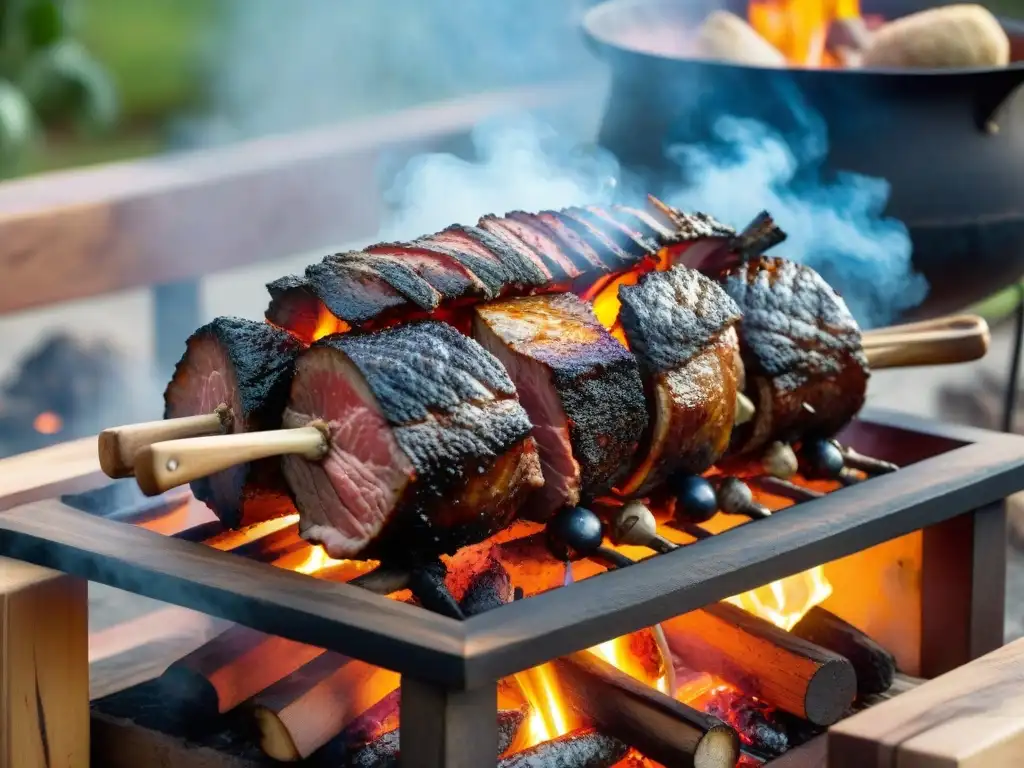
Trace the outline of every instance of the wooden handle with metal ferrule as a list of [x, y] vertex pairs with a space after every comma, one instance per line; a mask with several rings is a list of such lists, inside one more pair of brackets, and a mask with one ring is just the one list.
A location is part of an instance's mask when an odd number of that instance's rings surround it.
[[990, 340], [988, 326], [983, 322], [971, 330], [930, 331], [924, 334], [894, 335], [884, 336], [884, 340], [864, 348], [871, 369], [954, 364], [967, 362], [979, 359], [987, 353]]
[[158, 495], [170, 489], [250, 461], [291, 454], [300, 455], [311, 461], [318, 461], [326, 455], [329, 445], [325, 432], [318, 425], [291, 429], [190, 438], [156, 443], [139, 450], [135, 460], [135, 475], [140, 489], [148, 496]]
[[115, 479], [130, 477], [134, 474], [135, 456], [139, 450], [154, 443], [180, 439], [220, 434], [231, 419], [231, 411], [225, 404], [210, 413], [114, 427], [101, 432], [98, 439], [98, 452], [101, 469], [108, 476]]

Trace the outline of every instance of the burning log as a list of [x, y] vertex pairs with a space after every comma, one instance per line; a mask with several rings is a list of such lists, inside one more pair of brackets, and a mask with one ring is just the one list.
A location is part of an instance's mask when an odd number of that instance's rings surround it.
[[594, 723], [601, 733], [614, 737], [630, 745], [648, 757], [666, 765], [689, 765], [695, 768], [732, 768], [739, 757], [739, 740], [734, 730], [718, 719], [697, 711], [639, 682], [586, 650], [553, 661], [563, 693], [571, 707], [587, 720]]
[[217, 637], [171, 665], [160, 678], [162, 687], [176, 701], [189, 702], [197, 711], [197, 721], [219, 713], [227, 712], [324, 653], [322, 649], [262, 633], [236, 624]]
[[791, 747], [785, 726], [772, 717], [772, 709], [766, 704], [743, 695], [731, 688], [713, 690], [703, 708], [706, 712], [733, 726], [736, 730], [742, 743], [759, 754], [774, 757], [784, 753]]
[[546, 741], [499, 760], [497, 768], [550, 768], [554, 766], [561, 768], [611, 768], [626, 757], [630, 747], [616, 739], [589, 729], [580, 729], [551, 740]]
[[829, 725], [839, 720], [856, 697], [857, 678], [852, 664], [848, 659], [789, 633], [732, 605], [720, 603], [678, 617], [662, 624], [669, 646], [681, 664], [716, 675], [770, 704], [817, 725]]
[[928, 68], [995, 67], [1007, 65], [1010, 59], [1010, 41], [1002, 26], [992, 13], [980, 5], [964, 4], [933, 8], [906, 16], [888, 23], [874, 33], [870, 44], [864, 52], [862, 64], [866, 67], [889, 68]]
[[[400, 751], [400, 729], [396, 728], [378, 737], [353, 753], [344, 764], [350, 768], [393, 768], [399, 765]], [[497, 756], [504, 754], [515, 740], [526, 718], [526, 711], [521, 710], [500, 710], [497, 717], [498, 739]], [[577, 762], [559, 763], [568, 768], [576, 768]], [[504, 766], [507, 760], [500, 760], [498, 766]], [[579, 765], [589, 766], [589, 763], [579, 763]], [[544, 763], [546, 767], [556, 763]]]
[[324, 653], [297, 671], [268, 688], [254, 699], [254, 711], [261, 735], [260, 745], [271, 758], [283, 761], [295, 761], [307, 757], [329, 741], [371, 707], [399, 687], [399, 674], [332, 653]]
[[708, 15], [698, 32], [697, 43], [700, 54], [709, 58], [742, 64], [767, 67], [784, 67], [786, 63], [785, 56], [741, 17], [726, 11], [715, 11]]
[[860, 630], [832, 613], [818, 606], [813, 606], [791, 630], [792, 634], [839, 654], [850, 661], [856, 673], [858, 697], [883, 693], [892, 686], [896, 669], [895, 657]]

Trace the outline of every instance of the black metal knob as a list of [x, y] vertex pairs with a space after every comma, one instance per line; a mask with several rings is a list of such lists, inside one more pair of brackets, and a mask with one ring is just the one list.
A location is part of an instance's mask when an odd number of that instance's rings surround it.
[[839, 478], [845, 467], [844, 455], [833, 442], [828, 440], [812, 440], [804, 443], [801, 453], [808, 476], [823, 479], [835, 479]]
[[678, 519], [699, 523], [708, 521], [717, 514], [719, 506], [714, 486], [706, 479], [698, 475], [683, 475], [673, 479], [672, 490], [676, 497], [675, 515]]
[[574, 560], [587, 557], [595, 553], [601, 546], [603, 539], [603, 529], [601, 521], [595, 513], [588, 509], [578, 506], [561, 510], [548, 521], [546, 528], [547, 546], [554, 556], [561, 560]]

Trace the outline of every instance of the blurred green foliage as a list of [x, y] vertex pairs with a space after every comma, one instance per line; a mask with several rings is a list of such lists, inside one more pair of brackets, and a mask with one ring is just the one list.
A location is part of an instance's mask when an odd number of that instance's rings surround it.
[[27, 156], [27, 151], [42, 129], [72, 130], [80, 135], [98, 133], [110, 128], [117, 116], [117, 102], [114, 87], [106, 69], [89, 52], [76, 35], [75, 5], [69, 0], [0, 0], [0, 175], [8, 175], [17, 170]]

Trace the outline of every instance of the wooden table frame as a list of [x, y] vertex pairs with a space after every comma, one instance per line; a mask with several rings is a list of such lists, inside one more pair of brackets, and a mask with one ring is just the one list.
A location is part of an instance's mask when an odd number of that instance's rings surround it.
[[908, 467], [670, 553], [460, 622], [344, 585], [317, 580], [130, 526], [85, 515], [56, 501], [39, 501], [0, 514], [0, 553], [248, 625], [260, 631], [319, 646], [402, 672], [404, 722], [418, 724], [403, 732], [403, 766], [476, 766], [494, 759], [496, 681], [505, 676], [803, 570], [924, 528], [922, 666], [925, 677], [940, 674], [1002, 645], [1005, 525], [1002, 499], [1024, 488], [1024, 437], [945, 426], [892, 414], [871, 413], [849, 430], [848, 440], [861, 450], [887, 459], [921, 459]]

